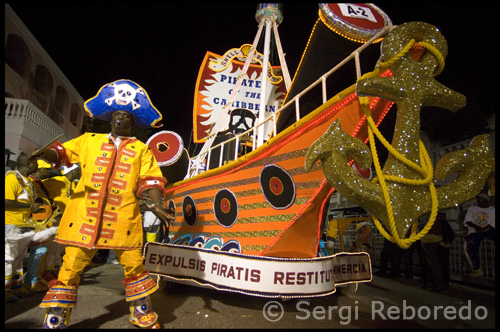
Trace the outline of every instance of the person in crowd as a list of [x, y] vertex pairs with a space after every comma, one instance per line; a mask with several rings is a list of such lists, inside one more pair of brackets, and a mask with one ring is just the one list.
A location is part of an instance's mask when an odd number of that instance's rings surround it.
[[449, 287], [450, 277], [450, 249], [455, 238], [455, 234], [452, 228], [448, 222], [444, 217], [441, 221], [442, 233], [443, 240], [440, 242], [440, 246], [438, 250], [438, 256], [439, 254], [442, 269], [443, 277], [444, 285], [443, 283], [444, 288]]
[[[49, 198], [53, 200], [61, 214], [56, 217], [53, 223], [54, 226], [58, 226], [71, 196], [81, 176], [80, 166], [76, 163], [68, 167], [63, 167], [61, 170], [61, 174], [43, 180], [43, 183], [49, 194]], [[58, 269], [62, 264], [62, 256], [64, 252], [64, 245], [58, 243], [51, 240], [49, 243], [48, 250], [44, 264], [43, 279], [49, 282], [57, 278]]]
[[403, 250], [397, 244], [390, 241], [384, 238], [384, 244], [380, 256], [380, 264], [379, 268], [378, 275], [383, 276], [388, 276], [389, 268], [388, 270], [389, 263], [391, 267], [389, 276], [394, 277], [401, 277], [401, 266], [402, 262]]
[[357, 251], [360, 252], [368, 252], [368, 251], [371, 247], [372, 224], [368, 221], [364, 222], [363, 222], [356, 225], [356, 235], [355, 246]]
[[468, 229], [466, 241], [467, 241], [467, 252], [472, 262], [472, 273], [474, 277], [478, 277], [482, 276], [481, 264], [479, 254], [479, 250], [481, 243], [484, 238], [495, 241], [495, 207], [490, 205], [490, 197], [485, 193], [480, 193], [476, 198], [476, 205], [471, 206], [467, 211], [464, 221], [464, 226]]
[[428, 233], [421, 238], [421, 244], [425, 259], [423, 268], [425, 271], [426, 280], [422, 285], [423, 288], [428, 288], [434, 291], [441, 291], [448, 287], [449, 283], [449, 249], [454, 237], [453, 231], [446, 220], [446, 214], [439, 211], [433, 224]]
[[172, 215], [163, 209], [162, 202], [166, 181], [151, 151], [146, 144], [131, 136], [132, 126], [152, 127], [161, 119], [161, 115], [151, 102], [145, 90], [133, 81], [127, 80], [119, 80], [102, 86], [96, 96], [86, 101], [84, 105], [87, 113], [95, 118], [110, 121], [112, 131], [108, 134], [86, 133], [65, 143], [56, 142], [40, 153], [39, 157], [51, 163], [54, 168], [80, 162], [82, 177], [69, 201], [60, 223], [55, 241], [66, 245], [63, 263], [57, 278], [49, 283], [49, 289], [39, 306], [47, 309], [43, 324], [43, 328], [66, 328], [69, 324], [69, 320], [72, 308], [76, 307], [78, 287], [81, 274], [99, 249], [113, 249], [124, 270], [124, 280], [126, 301], [130, 303], [130, 323], [142, 328], [159, 328], [158, 315], [153, 311], [149, 297], [159, 286], [144, 268], [144, 260], [142, 255], [143, 237], [142, 223], [137, 198], [149, 198], [153, 203], [149, 206], [170, 226], [174, 219]]
[[31, 217], [35, 228], [34, 230], [36, 234], [28, 245], [29, 257], [23, 285], [19, 291], [24, 296], [31, 295], [32, 292], [43, 292], [47, 291], [47, 282], [42, 278], [44, 262], [50, 237], [55, 233], [54, 228], [50, 229], [54, 215], [57, 214], [55, 204], [50, 198], [47, 190], [43, 183], [44, 180], [52, 176], [50, 164], [38, 159], [37, 164], [37, 171], [29, 175], [29, 177], [33, 184], [35, 196], [35, 202], [38, 202], [43, 209], [41, 213], [33, 213]]
[[33, 212], [39, 212], [41, 203], [35, 202], [35, 192], [32, 181], [28, 177], [38, 170], [38, 166], [36, 160], [31, 160], [29, 156], [23, 152], [17, 157], [17, 169], [8, 171], [5, 176], [5, 302], [13, 302], [17, 300], [19, 295], [23, 295], [18, 292], [24, 280], [23, 259], [26, 255], [27, 251], [27, 247], [34, 235], [35, 226], [30, 218]]
[[326, 251], [331, 255], [335, 254], [334, 253], [334, 249], [333, 249], [338, 236], [338, 221], [332, 217], [334, 216], [332, 215], [328, 215], [328, 228], [326, 234]]
[[[420, 266], [424, 266], [424, 259], [423, 254], [421, 250], [421, 241], [419, 240], [413, 243], [407, 248], [403, 250], [403, 260], [405, 268], [403, 272], [405, 279], [413, 279], [414, 273], [413, 268], [414, 262], [413, 260], [415, 251], [418, 254]], [[405, 237], [409, 237], [411, 233], [412, 228], [410, 226]], [[425, 279], [424, 271], [422, 271], [422, 278]]]

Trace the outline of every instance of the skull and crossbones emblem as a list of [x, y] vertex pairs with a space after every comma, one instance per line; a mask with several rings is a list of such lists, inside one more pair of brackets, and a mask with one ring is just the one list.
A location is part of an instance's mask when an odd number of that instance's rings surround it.
[[127, 84], [119, 84], [111, 83], [110, 87], [114, 88], [114, 96], [107, 99], [105, 101], [110, 107], [114, 100], [117, 105], [121, 105], [123, 106], [127, 105], [131, 103], [132, 105], [132, 109], [134, 110], [142, 106], [135, 100], [136, 95], [139, 93], [144, 95], [145, 93], [142, 88], [135, 89], [131, 86]]

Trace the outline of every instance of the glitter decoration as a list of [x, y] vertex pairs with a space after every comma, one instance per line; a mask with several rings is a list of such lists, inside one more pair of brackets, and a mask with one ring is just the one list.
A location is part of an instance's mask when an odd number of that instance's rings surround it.
[[264, 20], [266, 20], [266, 19], [275, 21], [279, 26], [283, 20], [283, 16], [280, 8], [280, 4], [274, 3], [260, 3], [256, 12], [255, 17], [257, 22], [259, 23]]
[[[467, 149], [451, 153], [443, 157], [436, 166], [436, 179], [445, 179], [448, 175], [458, 172], [457, 178], [446, 185], [438, 188], [434, 188], [432, 164], [420, 138], [420, 112], [423, 106], [434, 106], [456, 111], [465, 106], [466, 101], [465, 96], [446, 87], [434, 79], [435, 75], [442, 71], [448, 50], [447, 42], [438, 29], [429, 24], [421, 22], [410, 22], [394, 28], [385, 38], [382, 44], [382, 63], [391, 70], [393, 77], [368, 77], [373, 75], [366, 75], [358, 81], [356, 91], [359, 96], [378, 96], [397, 103], [397, 116], [392, 143], [386, 145], [390, 152], [386, 162], [373, 181], [364, 180], [349, 166], [348, 161], [352, 159], [362, 168], [367, 168], [378, 161], [376, 151], [371, 150], [362, 142], [344, 132], [337, 120], [310, 148], [306, 156], [306, 170], [311, 168], [320, 159], [326, 179], [339, 193], [350, 201], [361, 206], [382, 222], [386, 229], [392, 236], [385, 236], [403, 248], [409, 246], [409, 242], [402, 241], [409, 233], [410, 227], [418, 222], [419, 217], [429, 212], [435, 215], [438, 209], [446, 209], [469, 200], [481, 191], [488, 178], [493, 184], [494, 158], [488, 146], [487, 134], [476, 137]], [[401, 51], [407, 47], [410, 50], [402, 55]], [[417, 234], [412, 230], [411, 237]], [[374, 144], [371, 138], [369, 144]], [[394, 223], [390, 222], [392, 216]], [[424, 235], [419, 233], [420, 238]]]
[[[473, 139], [468, 147], [462, 150], [452, 152], [444, 156], [438, 161], [435, 171], [435, 176], [436, 180], [444, 180], [450, 175], [458, 172], [458, 176], [444, 187], [440, 196], [440, 206], [452, 207], [459, 203], [465, 202], [475, 197], [475, 193], [479, 193], [484, 186], [486, 179], [490, 188], [490, 194], [494, 197], [495, 164], [495, 160], [492, 152], [489, 146], [489, 140], [487, 134], [477, 136]], [[438, 195], [440, 189], [438, 187]]]

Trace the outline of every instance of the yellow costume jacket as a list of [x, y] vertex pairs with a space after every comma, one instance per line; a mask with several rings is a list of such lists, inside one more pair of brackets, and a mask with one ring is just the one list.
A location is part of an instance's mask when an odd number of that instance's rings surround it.
[[118, 150], [115, 146], [114, 140], [110, 134], [85, 133], [79, 137], [64, 143], [58, 150], [58, 164], [81, 163], [81, 178], [70, 199], [63, 215], [55, 240], [60, 243], [82, 247], [89, 249], [120, 249], [125, 250], [142, 248], [143, 236], [142, 222], [137, 197], [144, 197], [145, 191], [155, 187], [164, 193], [166, 181], [152, 153], [146, 144], [132, 137], [122, 137]]
[[[5, 199], [13, 200], [17, 200], [24, 203], [28, 203], [32, 204], [34, 200], [34, 191], [33, 184], [29, 178], [22, 176], [17, 170], [7, 171], [5, 178]], [[11, 210], [5, 209], [5, 225], [15, 225], [21, 227], [34, 227], [29, 218], [32, 212], [30, 208], [20, 209]]]
[[49, 198], [52, 199], [63, 213], [69, 201], [71, 194], [74, 190], [78, 181], [70, 182], [66, 176], [62, 175], [63, 176], [56, 176], [43, 180], [43, 184], [49, 192]]

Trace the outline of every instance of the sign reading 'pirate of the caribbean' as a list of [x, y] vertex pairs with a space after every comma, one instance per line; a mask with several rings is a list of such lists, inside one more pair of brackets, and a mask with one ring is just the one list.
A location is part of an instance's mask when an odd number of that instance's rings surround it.
[[[250, 51], [251, 45], [246, 44], [238, 48], [231, 49], [221, 56], [211, 52], [207, 52], [200, 68], [197, 80], [194, 99], [193, 117], [194, 127], [193, 136], [196, 143], [204, 142], [209, 133], [211, 128], [218, 120], [224, 112], [228, 113], [235, 108], [250, 110], [258, 116], [261, 106], [261, 99], [264, 98], [265, 118], [270, 116], [279, 109], [286, 93], [284, 81], [281, 75], [281, 66], [269, 66], [266, 75], [262, 76], [262, 69], [263, 55], [255, 51], [246, 73], [243, 77], [237, 94], [231, 105], [229, 105], [231, 95], [240, 77], [243, 73], [243, 68], [247, 57]], [[273, 129], [272, 121], [265, 126], [264, 134], [266, 140]], [[267, 82], [266, 96], [261, 96], [262, 88], [262, 82]]]

